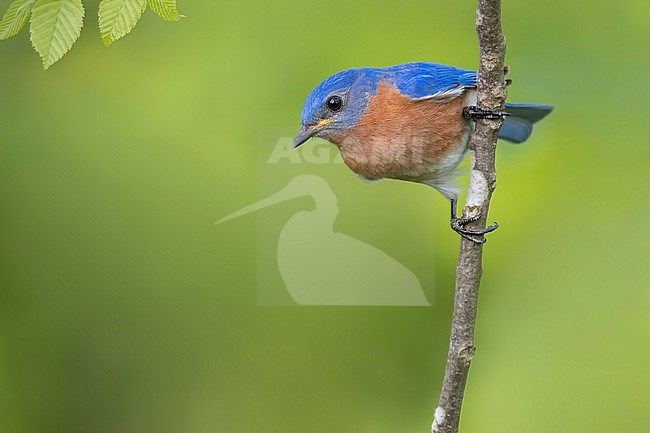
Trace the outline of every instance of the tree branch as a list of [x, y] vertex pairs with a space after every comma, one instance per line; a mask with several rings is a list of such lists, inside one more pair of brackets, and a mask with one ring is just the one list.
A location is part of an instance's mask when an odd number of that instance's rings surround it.
[[[435, 412], [432, 428], [433, 433], [457, 433], [464, 392], [471, 362], [475, 352], [474, 339], [479, 288], [482, 272], [482, 260], [483, 246], [461, 237], [461, 241], [456, 272], [455, 298], [449, 350], [439, 404]], [[501, 27], [501, 0], [479, 0], [476, 17], [476, 29], [478, 34], [480, 49], [480, 65], [478, 73], [478, 107], [502, 111], [506, 96], [506, 84], [504, 78], [504, 62], [506, 46]], [[468, 195], [466, 205], [463, 211], [464, 216], [472, 216], [481, 213], [481, 218], [468, 228], [484, 228], [492, 194], [496, 186], [495, 154], [498, 135], [502, 120], [478, 120], [469, 145], [472, 157], [472, 165]]]

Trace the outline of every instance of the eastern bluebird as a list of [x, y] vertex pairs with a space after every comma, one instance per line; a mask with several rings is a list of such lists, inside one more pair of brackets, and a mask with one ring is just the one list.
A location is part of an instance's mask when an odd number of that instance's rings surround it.
[[497, 228], [492, 226], [482, 231], [463, 228], [470, 220], [456, 217], [456, 208], [459, 191], [453, 181], [457, 174], [457, 168], [467, 153], [470, 134], [474, 127], [473, 119], [506, 117], [498, 137], [513, 143], [521, 143], [530, 136], [533, 124], [551, 112], [553, 107], [548, 105], [506, 103], [506, 112], [485, 111], [476, 107], [477, 72], [439, 64], [419, 62], [380, 68], [362, 68], [350, 69], [334, 74], [323, 81], [309, 94], [302, 109], [301, 120], [302, 127], [292, 145], [296, 148], [313, 136], [324, 138], [337, 146], [346, 165], [363, 180], [372, 181], [388, 178], [422, 183], [432, 186], [451, 202], [451, 227], [461, 235], [481, 235]]

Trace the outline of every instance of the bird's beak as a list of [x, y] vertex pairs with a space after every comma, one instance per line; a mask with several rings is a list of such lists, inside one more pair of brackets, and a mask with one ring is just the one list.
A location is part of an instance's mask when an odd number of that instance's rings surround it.
[[293, 142], [293, 147], [294, 149], [298, 147], [304, 143], [316, 134], [326, 125], [330, 123], [333, 119], [321, 119], [318, 123], [305, 125], [301, 128], [299, 132], [295, 138]]

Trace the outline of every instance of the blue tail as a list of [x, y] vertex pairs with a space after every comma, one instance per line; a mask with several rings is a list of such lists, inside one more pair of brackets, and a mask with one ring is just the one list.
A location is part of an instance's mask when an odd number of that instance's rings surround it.
[[506, 118], [499, 132], [499, 138], [516, 144], [524, 142], [532, 134], [533, 124], [544, 118], [553, 110], [553, 106], [541, 104], [513, 103], [505, 103], [505, 111], [511, 114]]

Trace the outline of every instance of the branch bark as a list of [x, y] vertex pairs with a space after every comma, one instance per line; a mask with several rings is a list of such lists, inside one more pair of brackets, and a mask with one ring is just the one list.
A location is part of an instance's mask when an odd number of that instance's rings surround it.
[[[475, 352], [474, 337], [479, 289], [482, 272], [483, 245], [474, 243], [461, 237], [456, 273], [455, 297], [449, 350], [439, 403], [434, 415], [432, 433], [458, 433], [461, 408], [470, 365]], [[503, 110], [506, 97], [506, 84], [504, 78], [504, 64], [506, 45], [501, 26], [501, 0], [479, 0], [476, 17], [476, 29], [478, 34], [480, 50], [480, 65], [478, 73], [478, 107], [493, 110]], [[472, 158], [469, 190], [466, 204], [463, 211], [464, 216], [482, 215], [470, 228], [485, 228], [491, 196], [496, 186], [495, 154], [498, 135], [502, 120], [479, 120], [471, 137], [469, 146]]]

